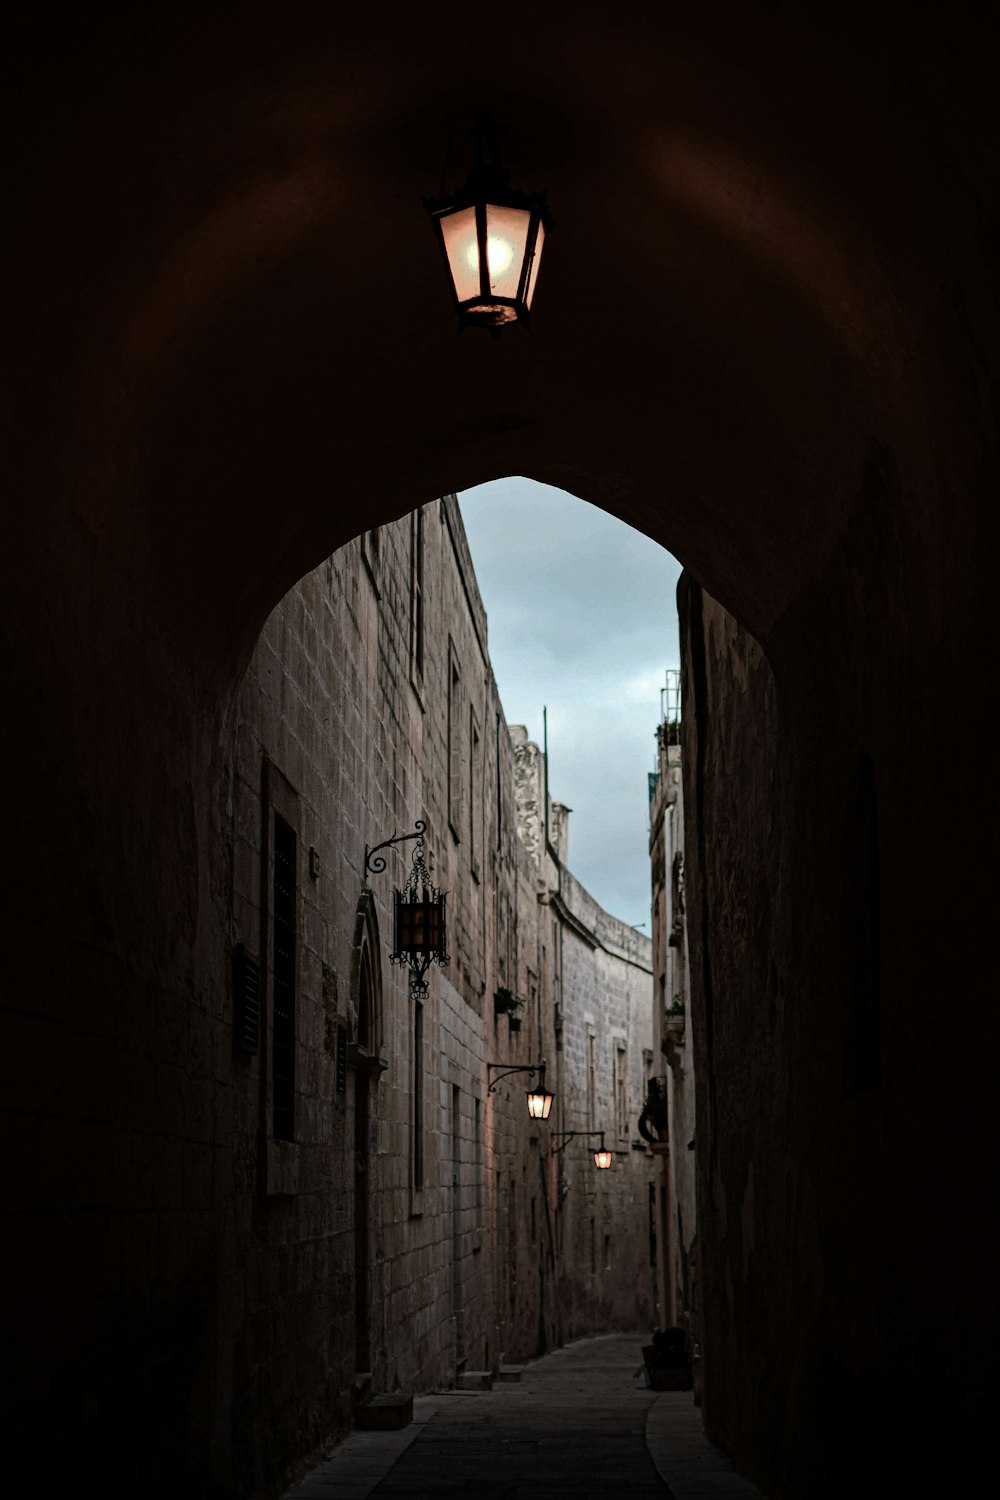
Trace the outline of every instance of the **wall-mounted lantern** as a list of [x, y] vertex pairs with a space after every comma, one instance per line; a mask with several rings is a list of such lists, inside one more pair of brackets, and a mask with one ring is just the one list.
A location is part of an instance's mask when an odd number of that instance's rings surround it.
[[390, 957], [391, 963], [405, 965], [411, 970], [410, 991], [413, 996], [425, 995], [429, 989], [424, 975], [433, 961], [443, 966], [450, 962], [446, 949], [446, 896], [431, 883], [424, 859], [424, 837], [426, 824], [418, 819], [413, 833], [393, 837], [365, 851], [365, 873], [382, 873], [386, 867], [385, 857], [377, 854], [378, 850], [409, 840], [417, 840], [409, 877], [402, 889], [396, 889], [394, 905], [394, 945]]
[[562, 1139], [562, 1144], [553, 1148], [553, 1155], [565, 1150], [570, 1140], [578, 1137], [587, 1138], [600, 1137], [599, 1147], [593, 1153], [595, 1165], [598, 1169], [605, 1170], [612, 1166], [613, 1158], [613, 1152], [605, 1147], [605, 1131], [569, 1131], [556, 1133], [553, 1139]]
[[544, 1059], [539, 1064], [532, 1066], [508, 1067], [504, 1063], [487, 1062], [487, 1072], [496, 1067], [504, 1069], [489, 1085], [487, 1093], [492, 1093], [499, 1083], [509, 1076], [519, 1073], [539, 1074], [537, 1085], [527, 1091], [526, 1096], [529, 1116], [534, 1119], [548, 1120], [554, 1096], [545, 1086], [545, 1073], [546, 1065]]
[[[496, 140], [497, 130], [481, 110], [474, 125], [475, 161], [462, 190], [424, 201], [434, 222], [451, 281], [461, 331], [467, 326], [487, 327], [497, 337], [501, 327], [514, 322], [528, 324], [546, 230], [553, 227], [545, 192], [527, 193], [508, 187], [509, 174], [501, 165]], [[490, 161], [483, 159], [488, 149]]]

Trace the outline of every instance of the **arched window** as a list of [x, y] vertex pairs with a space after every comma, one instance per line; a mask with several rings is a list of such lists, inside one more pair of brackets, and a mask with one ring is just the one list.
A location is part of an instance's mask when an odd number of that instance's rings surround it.
[[383, 1046], [381, 951], [374, 895], [367, 890], [362, 893], [357, 909], [352, 956], [351, 979], [351, 1038], [357, 1059], [376, 1061], [381, 1058]]

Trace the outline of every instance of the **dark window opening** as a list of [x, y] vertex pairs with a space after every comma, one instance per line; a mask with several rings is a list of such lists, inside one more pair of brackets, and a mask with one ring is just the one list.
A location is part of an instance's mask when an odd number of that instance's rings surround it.
[[849, 1096], [880, 1085], [881, 1077], [880, 958], [880, 866], [877, 807], [874, 767], [869, 753], [861, 751], [856, 785], [852, 859], [849, 868], [848, 906], [851, 915], [849, 992], [845, 1055], [845, 1092]]
[[358, 1009], [357, 1039], [359, 1047], [368, 1052], [372, 1051], [374, 999], [374, 978], [370, 946], [365, 942], [361, 957]]
[[452, 648], [449, 655], [448, 698], [448, 812], [450, 828], [456, 842], [460, 841], [462, 825], [462, 743], [461, 678]]
[[479, 767], [480, 738], [474, 710], [470, 710], [469, 759], [469, 835], [471, 872], [476, 881], [480, 879], [479, 860], [480, 840], [477, 825], [479, 819], [480, 809], [479, 803], [481, 795]]
[[412, 514], [411, 525], [411, 660], [413, 676], [422, 681], [424, 669], [424, 520], [422, 508], [418, 507]]
[[294, 1136], [294, 1117], [295, 973], [296, 963], [295, 938], [296, 835], [286, 822], [275, 813], [272, 904], [273, 989], [271, 1050], [272, 1054], [272, 1134], [277, 1139], [292, 1140]]
[[412, 1126], [412, 1185], [415, 1190], [423, 1187], [424, 1175], [423, 1097], [424, 1093], [423, 1060], [423, 1004], [415, 1000], [413, 1022], [413, 1073], [412, 1096], [413, 1113]]

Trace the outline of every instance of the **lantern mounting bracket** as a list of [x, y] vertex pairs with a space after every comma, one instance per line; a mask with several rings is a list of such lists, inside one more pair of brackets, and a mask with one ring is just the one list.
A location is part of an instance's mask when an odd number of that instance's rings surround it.
[[574, 1131], [554, 1132], [551, 1139], [562, 1139], [562, 1144], [553, 1147], [551, 1155], [555, 1155], [565, 1150], [571, 1139], [579, 1137], [583, 1138], [600, 1137], [600, 1145], [598, 1149], [602, 1151], [606, 1150], [605, 1141], [605, 1133], [602, 1129], [592, 1131]]
[[489, 1084], [487, 1092], [492, 1093], [497, 1086], [506, 1078], [519, 1073], [540, 1074], [540, 1086], [544, 1088], [546, 1062], [542, 1059], [538, 1064], [531, 1066], [527, 1065], [510, 1067], [503, 1063], [493, 1062], [487, 1062], [488, 1076], [490, 1069], [499, 1068], [505, 1069]]
[[416, 820], [415, 825], [415, 831], [402, 835], [395, 835], [371, 847], [365, 845], [364, 874], [374, 873], [379, 874], [384, 872], [387, 864], [386, 857], [379, 855], [378, 851], [406, 841], [417, 839], [422, 846], [427, 824], [422, 820]]

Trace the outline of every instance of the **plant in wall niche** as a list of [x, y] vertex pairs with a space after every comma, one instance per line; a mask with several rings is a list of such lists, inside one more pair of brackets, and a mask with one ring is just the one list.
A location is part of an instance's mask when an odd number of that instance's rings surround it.
[[672, 1002], [667, 1011], [667, 1015], [674, 1017], [683, 1017], [685, 1014], [685, 1006], [683, 998], [679, 995], [675, 995]]
[[520, 1014], [523, 1003], [508, 987], [499, 987], [494, 994], [494, 1016], [508, 1015], [512, 1029], [519, 1029], [521, 1019]]

